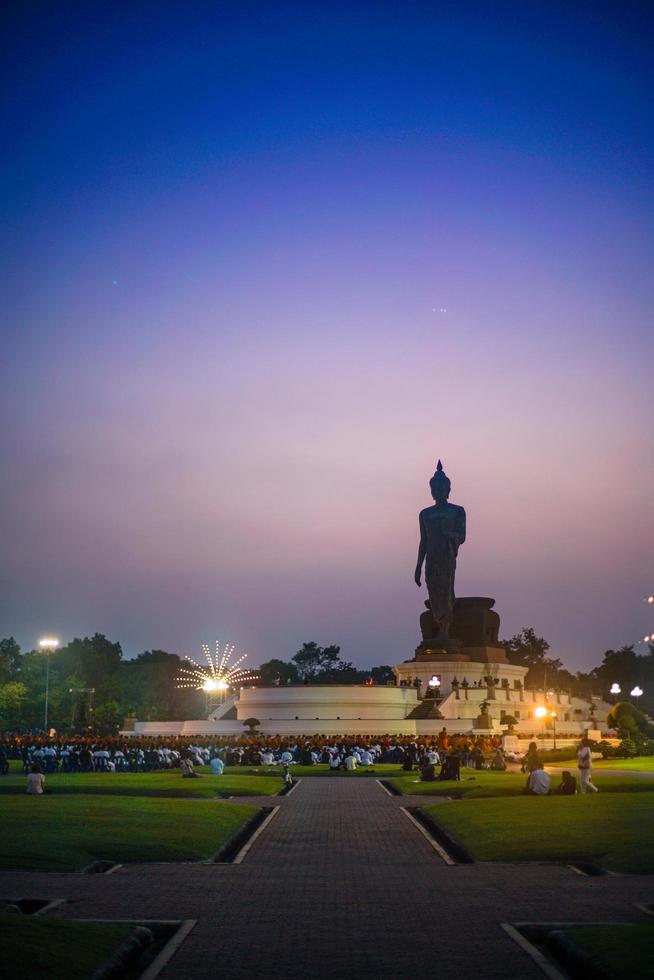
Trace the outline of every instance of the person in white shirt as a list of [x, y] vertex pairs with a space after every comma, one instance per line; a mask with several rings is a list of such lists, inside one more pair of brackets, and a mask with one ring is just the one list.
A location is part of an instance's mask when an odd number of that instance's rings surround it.
[[357, 760], [354, 754], [350, 754], [345, 760], [346, 769], [349, 771], [354, 771], [357, 767]]
[[42, 795], [45, 791], [45, 777], [42, 772], [40, 764], [35, 763], [27, 777], [27, 787], [26, 791], [28, 795]]
[[360, 764], [363, 766], [371, 766], [373, 763], [373, 759], [372, 755], [369, 750], [365, 750], [361, 753], [360, 760]]
[[438, 752], [432, 748], [427, 752], [427, 756], [428, 762], [432, 765], [436, 765], [440, 764], [440, 758]]
[[224, 764], [222, 760], [218, 757], [211, 758], [210, 765], [211, 771], [213, 775], [222, 775], [224, 770]]
[[548, 795], [550, 792], [550, 775], [541, 768], [535, 768], [529, 775], [527, 786], [526, 793], [530, 795]]
[[592, 754], [589, 740], [585, 737], [581, 742], [579, 749], [577, 753], [580, 787], [580, 793], [585, 793], [589, 791], [596, 793], [599, 789], [591, 782], [592, 758]]

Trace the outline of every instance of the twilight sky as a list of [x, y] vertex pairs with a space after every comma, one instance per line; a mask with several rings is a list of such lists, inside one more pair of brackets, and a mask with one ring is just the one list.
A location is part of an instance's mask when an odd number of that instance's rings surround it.
[[31, 3], [20, 0], [2, 8], [2, 198], [2, 570], [0, 631], [30, 648], [45, 630], [66, 639], [100, 630], [121, 643], [127, 657], [154, 647], [194, 654], [217, 638], [234, 642], [251, 666], [277, 655], [287, 660], [305, 640], [336, 644], [359, 666], [395, 662], [413, 655], [424, 594], [414, 584], [418, 510], [430, 503], [428, 480], [440, 455], [453, 484], [451, 499], [468, 511], [468, 538], [459, 555], [457, 594], [495, 596], [504, 637], [532, 624], [571, 669], [588, 669], [607, 648], [635, 641], [654, 626], [642, 597], [653, 589], [652, 331], [654, 10], [637, 2], [269, 3]]

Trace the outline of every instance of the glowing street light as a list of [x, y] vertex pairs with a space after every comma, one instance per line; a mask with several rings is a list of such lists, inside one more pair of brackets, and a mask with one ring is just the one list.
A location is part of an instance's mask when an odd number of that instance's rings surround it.
[[428, 682], [428, 686], [433, 689], [437, 689], [441, 686], [441, 682], [440, 678], [436, 675], [432, 675]]
[[48, 729], [48, 715], [49, 693], [49, 678], [50, 658], [47, 654], [54, 652], [59, 647], [59, 642], [57, 638], [50, 636], [42, 638], [39, 642], [39, 647], [46, 653], [46, 678], [45, 701], [44, 724], [44, 729], [47, 735]]
[[556, 724], [557, 712], [544, 705], [540, 705], [535, 708], [534, 713], [537, 718], [543, 719], [544, 723], [544, 732], [545, 730], [545, 721], [548, 717], [552, 720], [553, 732], [553, 746], [556, 750]]
[[638, 698], [644, 694], [643, 689], [641, 689], [637, 684], [631, 691], [630, 693], [632, 697], [637, 698]]

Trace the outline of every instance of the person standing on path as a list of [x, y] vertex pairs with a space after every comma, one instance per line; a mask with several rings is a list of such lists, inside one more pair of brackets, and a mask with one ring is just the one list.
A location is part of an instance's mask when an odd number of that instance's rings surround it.
[[599, 789], [591, 782], [592, 760], [592, 756], [589, 738], [583, 738], [577, 753], [580, 785], [580, 792], [585, 793], [589, 791], [596, 793]]

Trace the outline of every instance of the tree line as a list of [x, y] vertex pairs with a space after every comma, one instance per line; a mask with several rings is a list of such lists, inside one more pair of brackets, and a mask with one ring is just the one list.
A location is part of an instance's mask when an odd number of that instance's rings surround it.
[[[179, 720], [202, 717], [206, 710], [203, 692], [176, 687], [175, 680], [184, 662], [178, 655], [161, 650], [146, 650], [134, 659], [124, 659], [121, 645], [96, 632], [92, 637], [78, 638], [50, 653], [38, 650], [22, 652], [13, 637], [0, 640], [0, 729], [9, 730], [43, 728], [46, 672], [49, 660], [49, 723], [56, 728], [93, 729], [106, 732], [114, 731], [130, 713], [142, 720]], [[600, 664], [587, 673], [567, 671], [560, 659], [549, 656], [550, 645], [527, 626], [509, 640], [501, 641], [510, 662], [527, 667], [526, 687], [547, 690], [565, 690], [589, 699], [592, 693], [608, 696], [612, 684], [619, 683], [624, 697], [637, 683], [644, 691], [640, 706], [646, 710], [654, 709], [654, 644], [643, 654], [636, 653], [632, 645], [606, 651]], [[362, 670], [342, 658], [339, 645], [321, 646], [312, 641], [305, 643], [288, 661], [273, 658], [260, 666], [261, 684], [333, 684], [392, 683], [395, 679], [389, 664]]]
[[204, 696], [194, 690], [176, 688], [175, 679], [183, 662], [179, 656], [160, 650], [148, 650], [133, 659], [124, 659], [121, 646], [96, 632], [92, 637], [78, 638], [50, 653], [39, 650], [22, 652], [13, 637], [0, 640], [0, 729], [42, 728], [44, 723], [47, 658], [50, 658], [48, 723], [58, 730], [64, 728], [85, 729], [91, 726], [100, 731], [115, 731], [128, 713], [147, 720], [177, 720], [200, 716], [204, 706]]

